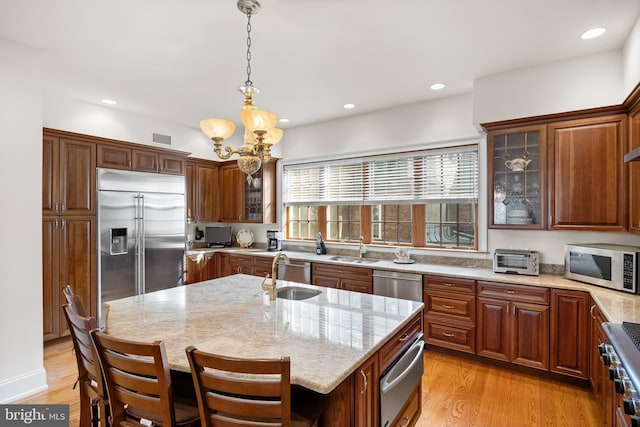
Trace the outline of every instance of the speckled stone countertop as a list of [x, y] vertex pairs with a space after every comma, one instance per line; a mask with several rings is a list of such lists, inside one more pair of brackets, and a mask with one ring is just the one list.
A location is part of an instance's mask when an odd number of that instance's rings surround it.
[[[413, 264], [397, 264], [389, 260], [380, 260], [370, 263], [341, 262], [331, 259], [336, 255], [317, 255], [313, 253], [305, 252], [282, 251], [292, 259], [302, 260], [314, 262], [325, 262], [367, 268], [435, 275], [456, 278], [463, 278], [498, 282], [540, 286], [563, 289], [569, 289], [589, 292], [595, 302], [610, 322], [619, 323], [623, 321], [640, 323], [640, 295], [634, 295], [619, 291], [615, 291], [600, 287], [567, 279], [560, 275], [541, 274], [540, 276], [530, 276], [496, 273], [487, 268], [477, 268], [417, 262]], [[258, 256], [273, 257], [277, 252], [269, 252], [263, 249], [237, 249], [223, 249], [232, 253], [247, 253]], [[196, 249], [186, 253], [193, 254], [210, 250], [204, 249]]]
[[[335, 289], [295, 284], [321, 290], [321, 294], [309, 299], [297, 301], [277, 298], [274, 302], [269, 301], [267, 293], [261, 290], [262, 278], [241, 274], [108, 302], [107, 332], [121, 338], [148, 342], [156, 340], [164, 341], [171, 369], [190, 371], [184, 348], [193, 345], [202, 350], [229, 356], [249, 358], [275, 358], [288, 355], [291, 359], [291, 382], [321, 393], [329, 393], [371, 356], [412, 318], [423, 309], [423, 303]], [[285, 281], [278, 281], [278, 288], [295, 283]]]

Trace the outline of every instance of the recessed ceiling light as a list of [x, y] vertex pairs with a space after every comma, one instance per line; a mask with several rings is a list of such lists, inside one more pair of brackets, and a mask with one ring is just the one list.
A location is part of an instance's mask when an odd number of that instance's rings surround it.
[[280, 121], [278, 122], [285, 123], [289, 123], [290, 120], [286, 118], [282, 118], [278, 120]]
[[580, 35], [580, 39], [586, 40], [596, 38], [602, 35], [606, 32], [605, 28], [600, 27], [598, 28], [593, 28], [586, 31]]
[[351, 109], [355, 108], [355, 104], [349, 103], [348, 103], [344, 105], [344, 108], [347, 109]]
[[102, 103], [109, 105], [115, 105], [118, 103], [114, 100], [108, 99], [104, 99], [103, 98]]
[[445, 88], [446, 85], [442, 83], [434, 83], [436, 84], [432, 84], [430, 87], [431, 90], [440, 90], [444, 88]]

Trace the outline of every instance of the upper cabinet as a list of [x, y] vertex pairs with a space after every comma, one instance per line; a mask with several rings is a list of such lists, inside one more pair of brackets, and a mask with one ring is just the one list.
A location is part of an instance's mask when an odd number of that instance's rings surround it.
[[158, 149], [146, 149], [129, 144], [102, 142], [97, 144], [97, 166], [104, 168], [130, 170], [144, 172], [183, 175], [185, 174], [185, 165], [186, 153], [183, 153]]
[[224, 222], [261, 223], [276, 223], [276, 159], [264, 164], [253, 176], [249, 182], [244, 174], [238, 169], [236, 161], [226, 162], [220, 167], [220, 220]]
[[44, 132], [43, 137], [43, 162], [42, 191], [43, 215], [95, 215], [95, 183], [96, 149], [94, 143], [66, 138]]
[[[640, 235], [640, 161], [635, 160], [628, 163], [629, 167], [629, 224], [629, 231]], [[630, 152], [630, 156], [625, 156], [625, 160], [632, 158], [636, 158], [633, 153], [640, 153], [640, 92], [629, 112], [628, 123], [629, 135], [629, 144], [628, 149]]]
[[612, 231], [623, 231], [627, 229], [627, 167], [623, 159], [628, 146], [627, 139], [627, 115], [622, 107], [608, 107], [599, 109], [493, 123], [483, 125], [487, 132], [489, 198], [493, 197], [489, 204], [489, 228]]
[[219, 167], [217, 162], [205, 160], [189, 160], [186, 164], [187, 222], [215, 222], [219, 220]]
[[[542, 125], [518, 127], [505, 130], [490, 131], [487, 135], [489, 159], [489, 215], [490, 223], [493, 228], [529, 228], [540, 229], [545, 228], [546, 186], [546, 126]], [[490, 201], [493, 194], [493, 202]]]
[[627, 144], [627, 117], [625, 113], [607, 116], [550, 123], [548, 128], [549, 144], [550, 215], [551, 219], [550, 228], [555, 230], [568, 229], [578, 230], [583, 229], [607, 231], [623, 231], [627, 228], [626, 187], [626, 169], [623, 159]]

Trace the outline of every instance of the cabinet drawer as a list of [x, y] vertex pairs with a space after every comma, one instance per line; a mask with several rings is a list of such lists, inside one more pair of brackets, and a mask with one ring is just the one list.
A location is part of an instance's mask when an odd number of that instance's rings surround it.
[[460, 323], [439, 318], [425, 318], [425, 343], [470, 353], [475, 353], [475, 325]]
[[272, 260], [267, 258], [259, 257], [254, 257], [254, 275], [264, 277], [267, 275], [271, 276], [272, 272]]
[[336, 277], [344, 278], [347, 277], [359, 280], [372, 282], [372, 269], [360, 267], [352, 267], [341, 265], [333, 264], [313, 263], [312, 266], [313, 275]]
[[413, 341], [418, 333], [420, 333], [422, 329], [421, 314], [418, 314], [412, 319], [398, 332], [379, 350], [380, 364], [380, 372], [384, 372]]
[[475, 297], [471, 295], [459, 294], [453, 294], [435, 291], [424, 291], [425, 315], [450, 318], [462, 321], [475, 323]]
[[424, 290], [439, 290], [443, 291], [461, 293], [475, 295], [476, 291], [476, 284], [475, 280], [445, 278], [447, 277], [427, 276], [425, 275], [423, 280]]
[[477, 295], [485, 297], [503, 299], [541, 304], [549, 304], [550, 297], [548, 288], [523, 285], [507, 284], [492, 282], [485, 282], [479, 281], [477, 284]]
[[231, 263], [247, 265], [248, 266], [253, 266], [253, 256], [248, 255], [230, 254], [229, 256], [229, 260]]

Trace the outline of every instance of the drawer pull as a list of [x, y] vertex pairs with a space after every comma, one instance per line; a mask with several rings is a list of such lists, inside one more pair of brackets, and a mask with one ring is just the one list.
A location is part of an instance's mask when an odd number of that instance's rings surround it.
[[456, 307], [452, 305], [442, 304], [442, 308], [443, 307], [446, 309], [453, 309]]
[[410, 421], [409, 417], [404, 416], [401, 420], [400, 426], [408, 426]]
[[454, 337], [455, 335], [451, 333], [443, 332], [442, 335], [446, 337]]
[[407, 340], [409, 336], [407, 333], [403, 334], [398, 340], [402, 342]]
[[505, 290], [506, 293], [511, 294], [517, 294], [518, 292], [514, 290]]
[[451, 283], [442, 283], [443, 286], [452, 287], [455, 285]]

